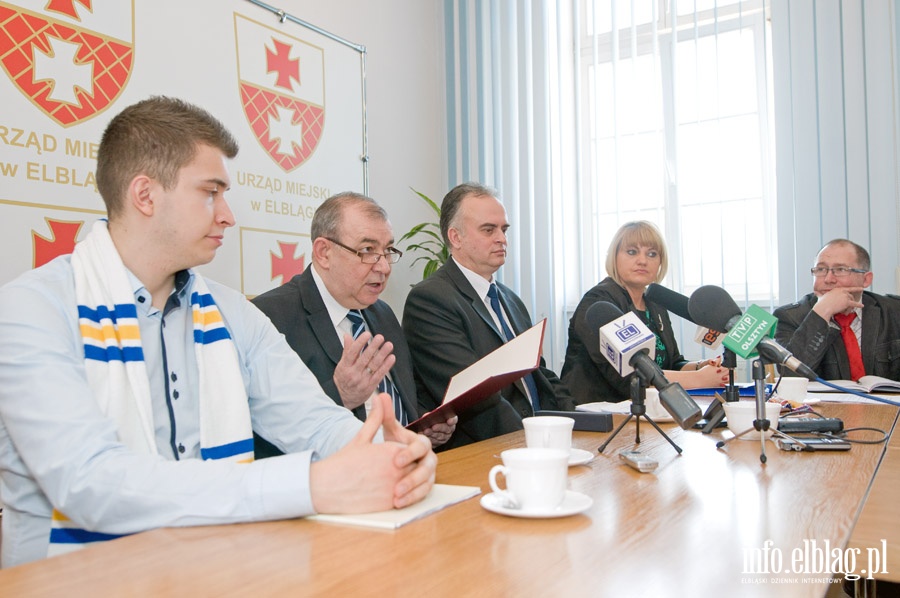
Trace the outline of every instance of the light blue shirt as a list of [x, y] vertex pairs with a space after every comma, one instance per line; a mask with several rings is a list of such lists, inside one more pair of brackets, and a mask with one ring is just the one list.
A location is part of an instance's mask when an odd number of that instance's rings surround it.
[[159, 527], [215, 524], [300, 517], [314, 513], [309, 486], [309, 462], [335, 453], [355, 435], [362, 423], [324, 394], [316, 379], [264, 314], [234, 290], [211, 281], [206, 281], [235, 343], [254, 429], [289, 454], [245, 464], [199, 460], [199, 389], [189, 298], [195, 277], [188, 272], [164, 313], [152, 307], [148, 291], [132, 276], [146, 365], [150, 383], [158, 455], [136, 455], [119, 442], [114, 422], [99, 411], [86, 379], [83, 345], [78, 323], [73, 275], [68, 255], [21, 276], [0, 289], [0, 499], [3, 503], [2, 566], [6, 567], [46, 557], [52, 508], [57, 508], [84, 529], [111, 534], [126, 534]]

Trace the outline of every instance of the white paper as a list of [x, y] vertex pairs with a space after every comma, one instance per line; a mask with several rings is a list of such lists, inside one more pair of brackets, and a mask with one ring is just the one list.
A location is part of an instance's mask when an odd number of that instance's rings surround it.
[[408, 507], [379, 512], [358, 514], [334, 515], [327, 515], [321, 514], [308, 517], [309, 520], [389, 529], [396, 529], [410, 522], [482, 493], [479, 487], [440, 484], [434, 484], [430, 493], [421, 501]]

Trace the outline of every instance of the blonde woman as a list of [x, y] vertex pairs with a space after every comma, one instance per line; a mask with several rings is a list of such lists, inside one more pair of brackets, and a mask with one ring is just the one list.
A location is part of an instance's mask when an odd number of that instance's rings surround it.
[[631, 377], [622, 378], [600, 352], [596, 342], [588, 342], [577, 331], [583, 330], [586, 313], [595, 302], [604, 301], [614, 304], [624, 313], [630, 311], [636, 314], [656, 336], [656, 361], [670, 382], [679, 382], [685, 389], [724, 386], [728, 378], [726, 369], [722, 367], [718, 359], [689, 362], [679, 352], [668, 313], [664, 308], [645, 299], [644, 292], [649, 284], [661, 281], [665, 276], [668, 264], [666, 247], [661, 234], [655, 225], [646, 221], [628, 222], [618, 230], [611, 243], [607, 254], [606, 267], [609, 276], [587, 292], [579, 304], [569, 324], [569, 340], [561, 376], [577, 404], [602, 401], [617, 402], [630, 399], [629, 388]]

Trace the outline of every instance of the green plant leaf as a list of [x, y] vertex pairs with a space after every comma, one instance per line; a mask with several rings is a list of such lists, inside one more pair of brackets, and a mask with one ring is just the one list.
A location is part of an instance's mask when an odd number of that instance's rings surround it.
[[428, 278], [432, 274], [440, 267], [441, 263], [436, 260], [430, 260], [426, 265], [423, 274], [423, 279]]
[[439, 217], [441, 212], [440, 207], [432, 200], [428, 197], [422, 193], [411, 187], [409, 188], [426, 202]]
[[417, 224], [399, 238], [398, 244], [407, 241], [413, 240], [414, 242], [407, 245], [404, 251], [424, 253], [413, 260], [409, 267], [415, 266], [419, 261], [424, 260], [425, 264], [423, 279], [428, 277], [444, 264], [449, 258], [449, 251], [444, 242], [440, 230], [439, 220], [441, 211], [439, 206], [426, 195], [411, 187], [409, 188], [434, 211], [438, 218], [438, 222], [429, 221]]

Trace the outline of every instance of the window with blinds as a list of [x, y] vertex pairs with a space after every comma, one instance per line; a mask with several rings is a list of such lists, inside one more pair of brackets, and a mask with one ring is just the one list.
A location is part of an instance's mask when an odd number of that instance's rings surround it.
[[[775, 199], [770, 37], [768, 31], [767, 2], [739, 0], [581, 0], [577, 11], [580, 139], [581, 237], [597, 255], [603, 256], [615, 231], [625, 222], [638, 219], [654, 221], [664, 233], [670, 253], [670, 272], [665, 284], [688, 295], [703, 283], [722, 286], [737, 300], [769, 306], [777, 294]], [[603, 258], [582, 264], [600, 271], [579, 273], [578, 278], [599, 280], [603, 275]]]

